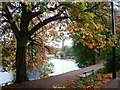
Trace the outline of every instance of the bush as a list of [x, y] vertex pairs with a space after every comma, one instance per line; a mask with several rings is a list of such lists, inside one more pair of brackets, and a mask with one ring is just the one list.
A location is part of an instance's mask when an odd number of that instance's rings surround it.
[[51, 63], [50, 63], [42, 69], [42, 71], [39, 76], [42, 78], [47, 77], [49, 77], [49, 74], [53, 73], [53, 69], [54, 65]]
[[[105, 67], [107, 72], [112, 72], [112, 48], [108, 47], [110, 48], [107, 48], [107, 53], [103, 53], [107, 55], [106, 59], [105, 57], [106, 62]], [[120, 70], [120, 44], [119, 42], [116, 46], [116, 64], [115, 67], [116, 65], [116, 70]]]
[[117, 70], [120, 70], [120, 43], [118, 43], [116, 47], [116, 66]]
[[91, 85], [93, 89], [94, 87], [94, 86], [96, 83], [98, 74], [97, 73], [93, 73], [95, 74], [92, 74], [88, 76], [81, 79], [76, 80], [75, 83], [77, 84], [78, 88], [85, 88], [85, 86], [87, 86]]
[[100, 73], [103, 74], [107, 73], [107, 69], [106, 66], [96, 71], [96, 73]]
[[97, 57], [97, 53], [93, 50], [95, 49], [91, 49], [86, 46], [81, 45], [83, 44], [78, 43], [76, 44], [74, 44], [72, 48], [73, 48], [73, 54], [75, 58], [76, 62], [77, 64], [78, 62], [78, 65], [80, 68], [85, 67], [92, 65], [96, 63], [98, 59]]

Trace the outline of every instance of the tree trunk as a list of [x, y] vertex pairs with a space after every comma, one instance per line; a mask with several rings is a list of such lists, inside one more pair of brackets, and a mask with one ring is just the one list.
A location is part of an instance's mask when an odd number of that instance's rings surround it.
[[98, 59], [98, 61], [101, 61], [101, 49], [99, 47]]
[[21, 40], [17, 40], [17, 45], [16, 58], [16, 79], [15, 83], [19, 83], [25, 81], [29, 80], [28, 79], [26, 71], [26, 46], [27, 40], [21, 38]]

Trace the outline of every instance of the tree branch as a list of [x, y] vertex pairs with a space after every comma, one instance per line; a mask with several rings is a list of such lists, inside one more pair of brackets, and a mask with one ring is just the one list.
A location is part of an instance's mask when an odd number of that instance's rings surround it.
[[96, 7], [100, 4], [95, 4], [95, 5], [89, 8], [88, 6], [88, 8], [83, 11], [85, 12], [93, 12], [93, 11], [98, 9], [98, 7]]
[[30, 30], [28, 34], [29, 37], [40, 28], [45, 25], [49, 23], [50, 22], [55, 21], [59, 19], [67, 19], [69, 17], [67, 16], [61, 17], [60, 14], [58, 14], [54, 16], [47, 19], [42, 22], [39, 23]]
[[9, 23], [9, 21], [5, 19], [1, 22], [3, 23], [5, 22]]
[[29, 21], [35, 17], [41, 14], [43, 14], [43, 12], [39, 11], [37, 12], [33, 12], [35, 13], [29, 12], [28, 11], [29, 15], [28, 13], [29, 17], [28, 15], [29, 18]]
[[2, 3], [5, 4], [3, 6], [3, 10], [4, 10], [6, 14], [3, 15], [8, 19], [8, 21], [10, 24], [13, 32], [16, 38], [19, 38], [19, 31], [15, 23], [15, 21], [13, 21], [13, 19], [10, 13], [10, 11], [9, 11], [6, 3]]
[[[30, 20], [39, 15], [44, 13], [44, 11], [42, 12], [43, 11], [33, 12], [29, 12], [31, 11], [28, 12], [29, 14], [28, 13], [29, 17], [28, 15], [29, 19]], [[55, 6], [55, 8], [49, 8], [49, 11], [53, 11], [57, 9], [61, 6], [63, 5], [58, 5], [60, 6]]]
[[27, 29], [29, 24], [28, 18], [27, 5], [24, 4], [26, 3], [21, 3], [22, 7], [22, 15], [21, 13], [22, 16], [20, 26], [20, 30], [23, 32], [27, 32], [29, 30]]

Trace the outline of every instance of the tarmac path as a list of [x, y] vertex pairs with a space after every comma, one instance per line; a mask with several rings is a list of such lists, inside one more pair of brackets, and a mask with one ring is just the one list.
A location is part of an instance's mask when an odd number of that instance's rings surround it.
[[77, 70], [72, 71], [65, 73], [59, 75], [53, 76], [46, 78], [36, 80], [28, 81], [17, 84], [16, 84], [5, 86], [2, 87], [2, 90], [6, 90], [6, 88], [18, 88], [16, 89], [21, 88], [26, 88], [24, 89], [31, 88], [42, 88], [39, 90], [49, 88], [56, 85], [57, 84], [64, 82], [72, 78], [80, 77], [78, 76], [84, 73], [82, 72], [93, 69], [95, 71], [96, 71], [101, 68], [103, 67], [103, 63], [101, 62], [99, 63], [94, 65], [84, 68]]
[[113, 90], [120, 90], [120, 74], [117, 74], [116, 80], [115, 78], [112, 82], [111, 82], [104, 86], [101, 90], [103, 89], [104, 90], [104, 89]]

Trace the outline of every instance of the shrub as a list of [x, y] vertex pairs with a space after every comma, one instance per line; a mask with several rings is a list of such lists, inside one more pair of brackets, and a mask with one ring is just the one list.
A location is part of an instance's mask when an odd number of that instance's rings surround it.
[[[106, 59], [106, 64], [105, 65], [107, 73], [108, 72], [112, 72], [112, 48], [110, 49], [111, 48], [106, 49], [108, 50], [107, 54], [106, 52], [107, 56], [105, 59]], [[116, 64], [115, 67], [116, 65], [116, 70], [119, 70], [120, 68], [120, 44], [119, 42], [116, 46]]]
[[105, 65], [104, 67], [96, 71], [96, 73], [103, 73], [101, 74], [107, 73], [107, 69]]
[[97, 53], [93, 50], [95, 49], [91, 49], [86, 46], [84, 46], [80, 43], [76, 43], [78, 44], [74, 44], [72, 48], [73, 48], [73, 54], [75, 58], [76, 62], [80, 68], [85, 67], [92, 65], [96, 63], [98, 59], [97, 57]]
[[98, 74], [96, 73], [94, 74], [92, 74], [88, 76], [81, 79], [76, 80], [75, 83], [77, 84], [78, 88], [87, 88], [84, 86], [92, 86], [93, 89], [94, 87], [94, 86], [96, 83]]

